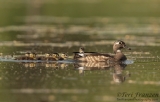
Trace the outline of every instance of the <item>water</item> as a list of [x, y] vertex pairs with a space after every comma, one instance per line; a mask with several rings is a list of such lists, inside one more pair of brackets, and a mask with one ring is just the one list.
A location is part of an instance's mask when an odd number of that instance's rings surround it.
[[[13, 54], [13, 55], [22, 54], [23, 56], [23, 51], [33, 50], [40, 53], [51, 52], [68, 52], [69, 57], [72, 58], [72, 52], [77, 51], [79, 45], [73, 45], [69, 47], [65, 46], [66, 42], [60, 45], [65, 45], [61, 47], [55, 46], [51, 46], [41, 45], [35, 47], [29, 46], [25, 43], [27, 46], [23, 45], [23, 46], [12, 45], [8, 44], [8, 46], [3, 46], [1, 51], [5, 57], [1, 61], [1, 74], [0, 78], [1, 84], [0, 86], [1, 90], [1, 101], [14, 101], [12, 102], [20, 101], [43, 102], [48, 102], [57, 101], [61, 102], [80, 101], [100, 101], [104, 102], [107, 101], [111, 102], [120, 101], [121, 98], [129, 99], [136, 95], [137, 92], [142, 93], [155, 93], [159, 94], [159, 90], [158, 92], [160, 82], [159, 81], [159, 63], [158, 46], [139, 46], [132, 44], [128, 45], [133, 49], [131, 51], [123, 50], [123, 51], [127, 56], [128, 59], [127, 66], [120, 65], [114, 66], [108, 66], [104, 67], [104, 65], [100, 63], [89, 63], [85, 64], [83, 63], [77, 66], [78, 63], [74, 63], [69, 60], [63, 62], [35, 62], [19, 61], [9, 60], [10, 56], [8, 55]], [[112, 52], [112, 44], [102, 45], [95, 45], [97, 46], [88, 45], [84, 45], [88, 51]], [[127, 97], [118, 96], [120, 92], [123, 96], [124, 91], [128, 94], [133, 94], [133, 96]], [[135, 102], [139, 99], [147, 99], [149, 98], [143, 97], [138, 97], [137, 95]], [[157, 101], [159, 97], [153, 97], [149, 99], [151, 99]], [[5, 44], [11, 42], [2, 42]], [[154, 52], [153, 49], [158, 49]], [[81, 43], [80, 41], [76, 43]], [[87, 66], [83, 68], [83, 66]]]
[[[159, 49], [160, 43], [160, 28], [159, 1], [155, 0], [148, 0], [145, 2], [135, 0], [135, 1], [130, 0], [128, 1], [124, 0], [120, 1], [92, 0], [79, 0], [75, 1], [71, 0], [65, 1], [56, 1], [47, 0], [42, 2], [41, 0], [31, 1], [25, 1], [15, 0], [14, 2], [9, 0], [7, 1], [0, 0], [0, 23], [0, 56], [0, 102], [125, 102], [159, 102], [160, 70], [159, 64], [160, 58]], [[71, 60], [73, 57], [73, 52], [78, 51], [79, 47], [81, 46], [85, 47], [86, 51], [105, 52], [112, 53], [113, 42], [120, 39], [125, 41], [128, 46], [132, 48], [132, 50], [122, 50], [128, 59], [125, 66], [125, 64], [110, 66], [106, 65], [103, 63], [76, 63]], [[54, 52], [65, 53], [69, 55], [70, 60], [58, 62], [43, 62], [21, 61], [16, 61], [10, 58], [11, 56], [22, 55], [28, 51], [33, 51], [37, 53], [42, 54]], [[152, 95], [151, 97], [143, 95], [148, 94]]]

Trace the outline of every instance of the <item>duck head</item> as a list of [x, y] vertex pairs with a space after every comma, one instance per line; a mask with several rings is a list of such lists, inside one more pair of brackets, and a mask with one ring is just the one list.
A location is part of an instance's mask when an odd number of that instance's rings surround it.
[[31, 53], [30, 52], [29, 57], [34, 58], [36, 57], [36, 53]]
[[80, 47], [79, 50], [79, 54], [78, 55], [82, 57], [84, 57], [84, 47]]
[[45, 53], [45, 57], [49, 57], [49, 53]]
[[79, 53], [84, 53], [84, 47], [80, 47], [79, 49]]
[[66, 59], [68, 57], [67, 54], [63, 53], [60, 55], [61, 58]]
[[125, 48], [129, 50], [131, 50], [131, 48], [130, 48], [125, 44], [126, 43], [120, 40], [119, 40], [115, 42], [113, 46], [113, 52], [116, 53], [118, 51], [116, 50], [120, 50], [124, 48]]
[[56, 59], [60, 58], [59, 57], [59, 54], [58, 53], [54, 53], [50, 55], [52, 57]]
[[25, 56], [28, 57], [30, 56], [30, 53], [26, 52], [28, 53], [25, 53]]

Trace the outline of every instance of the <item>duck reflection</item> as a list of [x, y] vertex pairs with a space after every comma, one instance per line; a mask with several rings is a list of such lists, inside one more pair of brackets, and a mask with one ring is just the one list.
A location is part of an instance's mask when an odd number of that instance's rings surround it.
[[69, 65], [65, 63], [51, 62], [42, 62], [44, 63], [40, 62], [39, 63], [33, 62], [24, 62], [19, 64], [23, 64], [25, 66], [23, 67], [30, 68], [38, 67], [42, 66], [40, 67], [51, 68], [57, 68], [64, 69]]
[[75, 68], [77, 69], [90, 70], [95, 70], [104, 69], [108, 69], [112, 66], [114, 65], [111, 65], [106, 62], [76, 62], [74, 65]]
[[130, 75], [129, 71], [126, 71], [126, 73], [123, 73], [124, 69], [127, 65], [125, 64], [117, 64], [114, 66], [113, 77], [113, 82], [117, 83], [121, 83], [124, 82], [127, 77], [130, 77]]
[[121, 62], [112, 63], [104, 62], [75, 62], [71, 63], [61, 62], [36, 62], [38, 63], [34, 62], [22, 62], [24, 63], [20, 63], [24, 65], [24, 67], [28, 68], [41, 67], [39, 66], [47, 68], [62, 69], [67, 69], [69, 64], [74, 66], [75, 69], [77, 69], [80, 75], [84, 75], [84, 72], [90, 70], [88, 71], [97, 70], [108, 70], [112, 71], [111, 74], [113, 79], [114, 80], [110, 82], [113, 83], [123, 83], [127, 77], [130, 77], [130, 75], [129, 71], [124, 71], [124, 70], [126, 67], [128, 65]]
[[93, 62], [95, 63], [91, 62], [78, 62], [80, 63], [75, 63], [74, 66], [77, 70], [78, 68], [79, 74], [83, 75], [85, 71], [90, 70], [108, 70], [110, 69], [114, 71], [112, 72], [113, 78], [113, 82], [116, 83], [120, 83], [124, 82], [127, 77], [130, 77], [130, 74], [128, 70], [126, 74], [123, 73], [123, 72], [127, 65], [122, 63], [119, 63], [109, 64], [106, 62], [95, 62], [97, 63]]

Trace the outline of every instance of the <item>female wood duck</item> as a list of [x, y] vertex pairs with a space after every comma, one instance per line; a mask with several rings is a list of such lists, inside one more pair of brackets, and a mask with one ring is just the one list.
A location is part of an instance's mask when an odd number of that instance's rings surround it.
[[36, 53], [31, 53], [27, 52], [25, 55], [16, 57], [13, 59], [18, 60], [35, 60], [36, 58]]
[[84, 48], [80, 48], [79, 51], [80, 52], [74, 52], [74, 60], [78, 61], [87, 62], [107, 62], [105, 61], [109, 62], [107, 61], [112, 62], [119, 61], [123, 61], [127, 59], [125, 55], [122, 53], [121, 49], [126, 48], [129, 50], [132, 50], [126, 46], [125, 42], [124, 42], [120, 40], [116, 41], [113, 45], [113, 51], [115, 54], [113, 55], [105, 53], [89, 52], [84, 52]]

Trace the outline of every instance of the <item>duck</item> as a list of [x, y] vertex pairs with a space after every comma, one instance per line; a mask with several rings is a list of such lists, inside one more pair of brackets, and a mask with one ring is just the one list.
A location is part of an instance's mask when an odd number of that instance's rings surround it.
[[77, 55], [84, 57], [85, 56], [84, 51], [84, 47], [80, 47], [79, 50], [79, 54]]
[[62, 55], [61, 53], [58, 60], [64, 60], [68, 58], [67, 54], [66, 53], [62, 53]]
[[13, 58], [16, 60], [35, 60], [36, 58], [36, 53], [32, 53], [29, 52], [25, 53], [25, 55], [20, 56]]
[[81, 58], [82, 58], [89, 55], [98, 54], [97, 52], [85, 52], [85, 51], [84, 47], [80, 47], [79, 50], [79, 52], [73, 52], [74, 54], [74, 59]]
[[47, 53], [45, 54], [43, 55], [45, 56], [37, 56], [36, 60], [42, 60], [45, 61], [43, 60], [51, 61], [55, 61], [59, 59], [59, 54], [57, 53], [53, 53], [51, 54]]
[[57, 53], [53, 53], [51, 54], [50, 54], [47, 60], [49, 60], [54, 61], [55, 59], [55, 61], [58, 60], [59, 60], [59, 54]]
[[36, 60], [45, 60], [49, 57], [49, 53], [45, 53], [44, 55], [37, 55]]
[[127, 57], [122, 53], [122, 49], [125, 49], [123, 48], [130, 50], [132, 49], [130, 48], [126, 45], [124, 41], [120, 40], [118, 40], [114, 42], [113, 46], [113, 50], [114, 54], [105, 53], [91, 52], [85, 52], [83, 47], [81, 47], [79, 48], [79, 52], [72, 52], [74, 53], [74, 57], [72, 58], [76, 61], [85, 62], [119, 62], [127, 60]]

